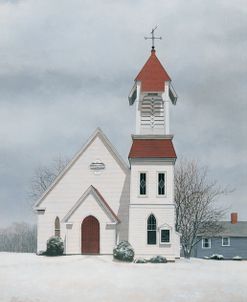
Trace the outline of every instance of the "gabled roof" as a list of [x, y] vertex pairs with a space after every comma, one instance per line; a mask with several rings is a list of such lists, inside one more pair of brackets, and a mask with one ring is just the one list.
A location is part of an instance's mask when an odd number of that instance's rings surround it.
[[228, 221], [221, 221], [220, 223], [223, 228], [222, 232], [221, 232], [216, 236], [223, 236], [240, 237], [247, 237], [247, 221], [238, 221], [238, 222], [234, 224]]
[[120, 221], [118, 217], [117, 216], [103, 197], [95, 187], [91, 186], [83, 193], [83, 194], [75, 204], [69, 211], [62, 220], [62, 222], [68, 222], [69, 219], [78, 208], [89, 195], [92, 194], [96, 199], [101, 206], [102, 206], [106, 213], [114, 222], [119, 223]]
[[158, 59], [155, 53], [155, 50], [152, 50], [149, 58], [137, 76], [135, 80], [141, 82], [141, 91], [164, 91], [165, 87], [164, 82], [167, 81], [171, 81], [171, 80], [168, 74]]
[[164, 223], [162, 225], [158, 226], [158, 229], [167, 228], [168, 229], [172, 229], [172, 226], [168, 225], [170, 224]]
[[67, 172], [74, 164], [90, 145], [95, 139], [96, 137], [100, 137], [105, 145], [111, 152], [113, 156], [122, 168], [126, 173], [130, 170], [128, 166], [121, 157], [117, 151], [103, 132], [100, 128], [97, 128], [89, 139], [79, 152], [75, 154], [75, 155], [72, 159], [67, 165], [60, 173], [55, 179], [53, 182], [41, 196], [35, 204], [33, 208], [35, 209], [33, 210], [37, 210], [37, 208], [49, 193], [49, 192], [53, 190], [53, 189]]
[[169, 158], [176, 159], [176, 154], [173, 146], [172, 139], [133, 139], [133, 141], [130, 152], [128, 157], [131, 158]]
[[[231, 221], [220, 221], [219, 223], [222, 228], [222, 230], [218, 233], [211, 237], [247, 237], [247, 221], [239, 221], [236, 223], [231, 223]], [[200, 234], [197, 236], [204, 237], [204, 235]]]

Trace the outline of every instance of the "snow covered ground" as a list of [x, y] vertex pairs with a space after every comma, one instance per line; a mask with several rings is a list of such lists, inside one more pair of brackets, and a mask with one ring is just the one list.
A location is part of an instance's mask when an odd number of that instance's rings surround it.
[[176, 263], [160, 264], [144, 264], [122, 263], [113, 262], [111, 256], [68, 256], [51, 258], [29, 254], [0, 253], [0, 302], [7, 302], [86, 302], [90, 301], [105, 302], [118, 302], [122, 301], [129, 302], [183, 301], [188, 302], [200, 301], [211, 302], [215, 301], [236, 302], [247, 302], [247, 261], [219, 261], [194, 259], [190, 260], [180, 259]]

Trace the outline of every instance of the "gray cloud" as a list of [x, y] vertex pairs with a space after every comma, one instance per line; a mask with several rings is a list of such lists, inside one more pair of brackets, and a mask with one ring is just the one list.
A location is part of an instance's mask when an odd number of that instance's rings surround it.
[[150, 44], [142, 38], [148, 34], [153, 25], [158, 24], [158, 34], [163, 36], [163, 40], [157, 42], [157, 53], [171, 77], [179, 96], [178, 105], [171, 108], [171, 126], [178, 155], [196, 159], [204, 165], [209, 165], [211, 179], [217, 179], [224, 185], [228, 185], [237, 189], [231, 195], [221, 199], [221, 203], [231, 205], [231, 210], [240, 211], [240, 219], [247, 219], [247, 208], [245, 204], [247, 162], [245, 157], [247, 146], [246, 137], [246, 86], [247, 42], [245, 30], [247, 26], [247, 9], [244, 1], [186, 1], [178, 0], [170, 2], [160, 0], [156, 1], [101, 1], [25, 0], [21, 1], [0, 1], [0, 127], [1, 155], [0, 225], [16, 220], [34, 220], [26, 199], [26, 191], [34, 169], [37, 165], [48, 163], [58, 154], [70, 156], [77, 151], [98, 125], [103, 129], [126, 160], [131, 139], [129, 134], [134, 132], [134, 108], [129, 108], [127, 96], [136, 75], [149, 56]]

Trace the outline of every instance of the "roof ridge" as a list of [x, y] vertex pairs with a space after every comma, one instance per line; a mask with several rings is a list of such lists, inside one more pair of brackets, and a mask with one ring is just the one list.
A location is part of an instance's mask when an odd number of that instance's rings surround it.
[[117, 221], [120, 222], [119, 218], [118, 217], [107, 202], [106, 201], [104, 197], [102, 195], [97, 188], [92, 185], [91, 185], [92, 187], [96, 192], [104, 203], [108, 209]]
[[115, 148], [107, 137], [103, 132], [100, 127], [97, 127], [93, 133], [82, 147], [75, 154], [65, 167], [57, 176], [47, 189], [40, 197], [36, 202], [33, 207], [34, 210], [41, 204], [44, 199], [53, 189], [59, 182], [62, 178], [78, 159], [98, 135], [101, 137], [104, 144], [107, 149], [111, 151], [113, 156], [118, 163], [126, 173], [129, 169], [129, 168], [119, 153]]
[[119, 223], [120, 223], [120, 219], [118, 217], [111, 208], [99, 191], [92, 185], [90, 185], [84, 192], [80, 197], [70, 209], [67, 213], [62, 220], [62, 222], [66, 222], [77, 209], [80, 205], [90, 193], [94, 192], [100, 200], [101, 202], [110, 213], [114, 219], [115, 220]]

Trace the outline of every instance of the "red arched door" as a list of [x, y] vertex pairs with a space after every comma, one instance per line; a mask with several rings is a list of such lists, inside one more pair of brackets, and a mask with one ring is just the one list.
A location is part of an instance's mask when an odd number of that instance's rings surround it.
[[82, 254], [99, 254], [100, 248], [100, 229], [98, 220], [95, 217], [91, 216], [87, 216], [83, 221], [81, 227], [81, 250]]

